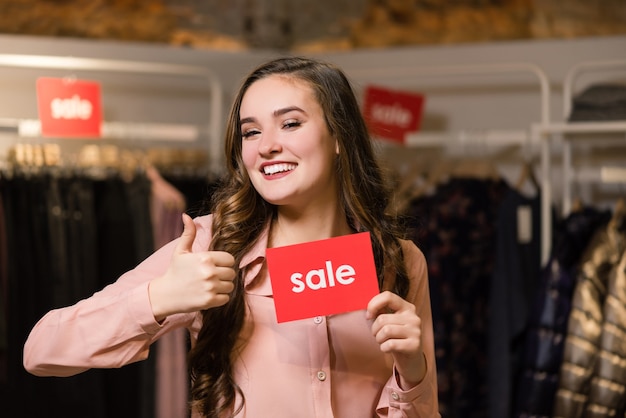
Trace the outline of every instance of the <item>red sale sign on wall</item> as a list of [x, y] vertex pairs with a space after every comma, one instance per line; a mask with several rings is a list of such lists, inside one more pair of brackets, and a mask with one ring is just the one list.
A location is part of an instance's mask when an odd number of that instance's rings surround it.
[[101, 120], [100, 87], [97, 82], [62, 78], [50, 78], [42, 77], [37, 80], [37, 94], [39, 117], [41, 124], [41, 134], [45, 137], [101, 137]]
[[268, 249], [266, 255], [273, 292], [277, 318], [277, 322], [282, 322], [365, 309], [370, 299], [379, 292], [373, 255], [369, 233], [365, 232], [295, 245]]
[[372, 134], [379, 137], [403, 143], [407, 132], [414, 132], [419, 130], [422, 115], [424, 100], [424, 96], [419, 94], [392, 90], [373, 86], [368, 86], [365, 92], [363, 108], [364, 117]]

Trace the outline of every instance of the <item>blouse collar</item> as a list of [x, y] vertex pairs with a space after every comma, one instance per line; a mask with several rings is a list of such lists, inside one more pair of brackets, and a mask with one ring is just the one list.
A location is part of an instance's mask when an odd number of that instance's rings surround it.
[[256, 289], [255, 293], [259, 292], [263, 294], [271, 295], [272, 293], [268, 275], [259, 275], [262, 268], [266, 268], [265, 259], [269, 236], [270, 222], [268, 222], [255, 242], [253, 246], [242, 258], [239, 265], [240, 270], [243, 272], [244, 286], [247, 290]]

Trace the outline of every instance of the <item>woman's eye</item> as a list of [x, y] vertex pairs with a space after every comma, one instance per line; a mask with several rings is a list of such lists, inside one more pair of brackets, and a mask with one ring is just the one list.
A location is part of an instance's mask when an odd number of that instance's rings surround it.
[[283, 123], [283, 128], [289, 129], [299, 127], [301, 124], [301, 122], [296, 120], [289, 120]]
[[246, 130], [248, 131], [244, 131], [242, 134], [243, 139], [247, 139], [252, 137], [260, 133], [260, 131], [256, 130]]

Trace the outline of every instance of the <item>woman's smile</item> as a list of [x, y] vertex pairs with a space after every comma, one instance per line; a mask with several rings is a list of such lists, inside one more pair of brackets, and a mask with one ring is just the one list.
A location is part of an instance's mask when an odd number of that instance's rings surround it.
[[297, 168], [297, 164], [290, 163], [273, 162], [271, 163], [265, 163], [261, 165], [261, 170], [265, 176], [269, 179], [278, 178], [287, 175]]

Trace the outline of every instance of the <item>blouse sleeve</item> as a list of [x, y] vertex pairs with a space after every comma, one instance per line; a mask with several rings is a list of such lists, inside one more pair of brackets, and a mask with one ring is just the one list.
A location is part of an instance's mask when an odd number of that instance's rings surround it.
[[376, 410], [379, 417], [396, 418], [425, 418], [440, 417], [438, 409], [438, 398], [437, 377], [435, 359], [433, 326], [426, 260], [422, 252], [411, 241], [404, 241], [402, 246], [409, 277], [411, 282], [410, 289], [407, 299], [416, 305], [418, 315], [421, 319], [423, 351], [426, 359], [427, 371], [423, 380], [416, 386], [407, 390], [402, 390], [399, 385], [394, 367], [394, 374], [389, 380], [384, 388]]
[[[160, 323], [155, 320], [149, 299], [148, 286], [151, 280], [164, 274], [168, 267], [178, 238], [158, 250], [132, 270], [124, 274], [115, 282], [89, 297], [71, 306], [53, 310], [40, 319], [31, 331], [24, 345], [23, 361], [25, 369], [32, 374], [39, 376], [71, 376], [92, 368], [118, 368], [130, 363], [147, 359], [150, 345], [169, 330], [182, 327], [191, 327], [197, 314], [181, 314], [170, 316]], [[202, 241], [206, 241], [206, 232], [202, 231], [202, 226], [198, 224], [198, 232], [193, 249], [207, 248]]]

